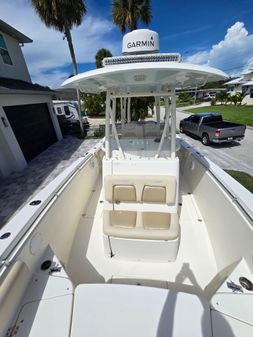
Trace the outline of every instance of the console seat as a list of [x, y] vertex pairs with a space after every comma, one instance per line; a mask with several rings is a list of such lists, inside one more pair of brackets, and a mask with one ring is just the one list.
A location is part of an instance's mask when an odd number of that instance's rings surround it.
[[175, 261], [179, 245], [180, 229], [177, 212], [177, 176], [159, 175], [109, 175], [104, 177], [105, 197], [103, 217], [103, 230], [105, 251], [111, 256], [130, 259], [149, 259], [156, 260]]
[[179, 228], [178, 217], [177, 213], [172, 214], [168, 213], [150, 212], [143, 212], [121, 211], [104, 211], [104, 234], [115, 237], [129, 238], [133, 239], [154, 240], [173, 240], [179, 237]]
[[104, 210], [103, 227], [104, 247], [109, 256], [117, 258], [130, 259], [134, 260], [175, 261], [179, 247], [180, 235], [180, 228], [177, 213], [142, 212], [128, 211], [112, 211]]

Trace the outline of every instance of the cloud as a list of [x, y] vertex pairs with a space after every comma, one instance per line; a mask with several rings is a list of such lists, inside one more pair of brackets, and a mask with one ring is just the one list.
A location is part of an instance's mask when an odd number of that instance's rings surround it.
[[186, 61], [192, 63], [199, 64], [203, 64], [219, 68], [223, 70], [232, 76], [239, 75], [242, 71], [247, 69], [253, 66], [253, 34], [249, 34], [249, 33], [242, 22], [237, 22], [229, 28], [223, 40], [216, 44], [209, 50], [198, 52], [188, 57], [187, 57]]
[[[71, 65], [71, 60], [67, 43], [67, 39], [63, 40], [63, 34], [53, 29], [47, 28], [41, 21], [27, 0], [2, 1], [0, 5], [1, 19], [5, 21], [26, 35], [33, 39], [33, 43], [24, 45], [23, 50], [28, 67], [33, 81], [38, 83], [55, 87], [59, 86], [63, 80], [67, 78], [72, 71], [72, 67], [69, 73], [66, 72], [67, 67]], [[85, 17], [81, 26], [72, 29], [72, 35], [73, 42], [78, 63], [94, 62], [94, 56], [98, 49], [104, 47], [110, 50], [114, 54], [118, 54], [120, 45], [112, 39], [111, 34], [114, 28], [111, 21], [98, 16], [94, 17], [88, 14]], [[62, 67], [66, 70], [62, 72]]]

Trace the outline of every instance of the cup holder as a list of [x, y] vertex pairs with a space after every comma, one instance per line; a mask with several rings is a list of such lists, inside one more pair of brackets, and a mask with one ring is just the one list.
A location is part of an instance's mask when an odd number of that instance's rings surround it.
[[240, 277], [239, 280], [240, 283], [243, 288], [249, 291], [253, 291], [253, 284], [250, 280], [245, 277]]

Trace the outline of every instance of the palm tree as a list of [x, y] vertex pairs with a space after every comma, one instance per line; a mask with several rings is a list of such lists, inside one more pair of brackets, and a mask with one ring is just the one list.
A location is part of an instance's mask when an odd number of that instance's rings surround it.
[[126, 33], [125, 32], [127, 28], [131, 31], [137, 29], [139, 19], [143, 24], [148, 25], [151, 21], [152, 17], [150, 0], [114, 0], [112, 4], [112, 14], [113, 22], [118, 26], [122, 33]]
[[[45, 24], [47, 27], [51, 27], [63, 33], [67, 40], [72, 62], [74, 75], [78, 74], [77, 64], [73, 46], [71, 34], [71, 30], [74, 26], [78, 26], [81, 24], [83, 16], [86, 14], [86, 8], [85, 4], [83, 0], [31, 0], [32, 4], [40, 18]], [[78, 89], [77, 91], [77, 95], [79, 103], [79, 118], [81, 131], [81, 135], [84, 136], [84, 132], [81, 114], [80, 105], [80, 94]]]
[[95, 56], [96, 69], [97, 68], [101, 68], [103, 67], [102, 62], [104, 58], [108, 57], [112, 57], [112, 52], [111, 54], [110, 50], [103, 48], [102, 48], [98, 50]]
[[246, 93], [242, 92], [241, 93], [237, 93], [238, 101], [239, 105], [241, 105], [244, 97], [246, 96]]

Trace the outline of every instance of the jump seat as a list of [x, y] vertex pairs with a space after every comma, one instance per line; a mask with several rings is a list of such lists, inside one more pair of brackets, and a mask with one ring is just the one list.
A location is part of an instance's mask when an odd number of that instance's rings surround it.
[[151, 175], [147, 176], [129, 175], [110, 175], [105, 177], [105, 198], [103, 220], [103, 227], [105, 248], [110, 256], [141, 259], [153, 258], [152, 251], [155, 251], [155, 260], [175, 261], [179, 244], [180, 229], [177, 212], [177, 182], [176, 177], [170, 176], [159, 176]]

